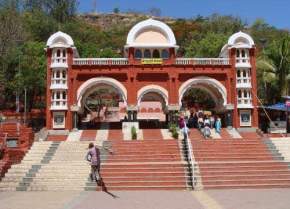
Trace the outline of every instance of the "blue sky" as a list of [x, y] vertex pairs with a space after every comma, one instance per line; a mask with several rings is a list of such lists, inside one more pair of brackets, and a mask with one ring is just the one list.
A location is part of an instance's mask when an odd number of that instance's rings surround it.
[[[268, 23], [275, 26], [275, 27], [285, 29], [285, 28], [290, 29], [290, 0], [97, 0], [97, 12], [103, 13], [112, 12], [113, 8], [118, 7], [122, 13], [131, 9], [138, 11], [146, 12], [153, 7], [161, 9], [161, 15], [179, 18], [188, 18], [193, 17], [199, 14], [203, 16], [207, 16], [214, 13], [220, 13], [218, 14], [239, 16], [250, 24], [257, 18], [263, 18]], [[79, 8], [80, 12], [92, 12], [92, 4], [93, 0], [79, 0]]]

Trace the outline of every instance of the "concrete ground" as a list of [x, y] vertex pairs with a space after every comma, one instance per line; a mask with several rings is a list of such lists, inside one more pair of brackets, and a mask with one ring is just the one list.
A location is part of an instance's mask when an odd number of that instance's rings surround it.
[[149, 209], [205, 209], [290, 209], [290, 189], [244, 189], [242, 190], [221, 190], [189, 191], [125, 191], [113, 192], [110, 194], [102, 192], [76, 192], [72, 191], [58, 192], [0, 192], [0, 209], [97, 209]]

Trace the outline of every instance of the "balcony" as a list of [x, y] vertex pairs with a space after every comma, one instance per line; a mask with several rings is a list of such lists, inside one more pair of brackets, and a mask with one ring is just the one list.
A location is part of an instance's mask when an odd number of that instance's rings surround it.
[[127, 58], [77, 58], [73, 60], [73, 64], [76, 65], [128, 65], [129, 63]]
[[242, 58], [236, 58], [236, 68], [251, 68], [250, 59], [249, 57], [246, 57]]
[[51, 68], [68, 68], [67, 61], [68, 60], [64, 57], [53, 57], [51, 61]]
[[229, 65], [230, 63], [228, 58], [176, 58], [176, 60], [175, 64], [178, 65]]
[[68, 109], [67, 105], [67, 101], [65, 100], [59, 100], [55, 101], [56, 100], [52, 101], [51, 105], [50, 110], [66, 110]]
[[250, 98], [238, 98], [238, 101], [237, 108], [242, 109], [246, 109], [253, 108], [252, 101], [252, 99]]
[[67, 84], [67, 83], [66, 79], [53, 79], [52, 78], [51, 83], [50, 89], [54, 90], [57, 89], [68, 89]]
[[239, 78], [238, 76], [237, 81], [236, 88], [252, 88], [251, 83], [251, 78]]

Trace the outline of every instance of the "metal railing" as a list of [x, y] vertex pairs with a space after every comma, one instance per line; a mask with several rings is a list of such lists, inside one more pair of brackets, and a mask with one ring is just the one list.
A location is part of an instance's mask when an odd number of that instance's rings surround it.
[[195, 177], [195, 165], [196, 163], [194, 159], [193, 154], [192, 145], [189, 139], [188, 132], [186, 135], [186, 140], [185, 140], [187, 147], [187, 151], [186, 149], [188, 156], [188, 161], [191, 167], [191, 176], [190, 176], [192, 184], [192, 186], [193, 190], [196, 184]]
[[230, 63], [229, 58], [176, 58], [176, 62], [174, 62], [178, 65], [229, 65]]
[[76, 65], [128, 65], [129, 63], [127, 58], [76, 58], [73, 60], [73, 64]]

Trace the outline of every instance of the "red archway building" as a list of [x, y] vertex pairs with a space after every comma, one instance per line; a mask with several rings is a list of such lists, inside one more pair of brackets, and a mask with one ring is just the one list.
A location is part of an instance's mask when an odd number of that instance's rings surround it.
[[65, 33], [59, 32], [52, 35], [47, 42], [47, 112], [46, 123], [48, 129], [60, 129], [71, 130], [74, 126], [74, 111], [82, 115], [86, 107], [86, 99], [90, 95], [97, 96], [96, 89], [100, 92], [106, 92], [110, 95], [116, 94], [119, 102], [121, 102], [127, 111], [129, 121], [134, 121], [141, 102], [145, 98], [161, 98], [164, 112], [171, 118], [172, 113], [180, 109], [183, 95], [189, 88], [200, 88], [212, 95], [218, 109], [223, 111], [227, 118], [227, 125], [237, 128], [248, 127], [258, 127], [256, 90], [255, 44], [250, 36], [242, 32], [238, 32], [230, 37], [227, 44], [222, 48], [219, 58], [176, 58], [176, 52], [178, 48], [173, 32], [166, 24], [152, 19], [148, 19], [137, 24], [130, 30], [125, 47], [125, 58], [79, 58], [77, 50], [71, 37]]

